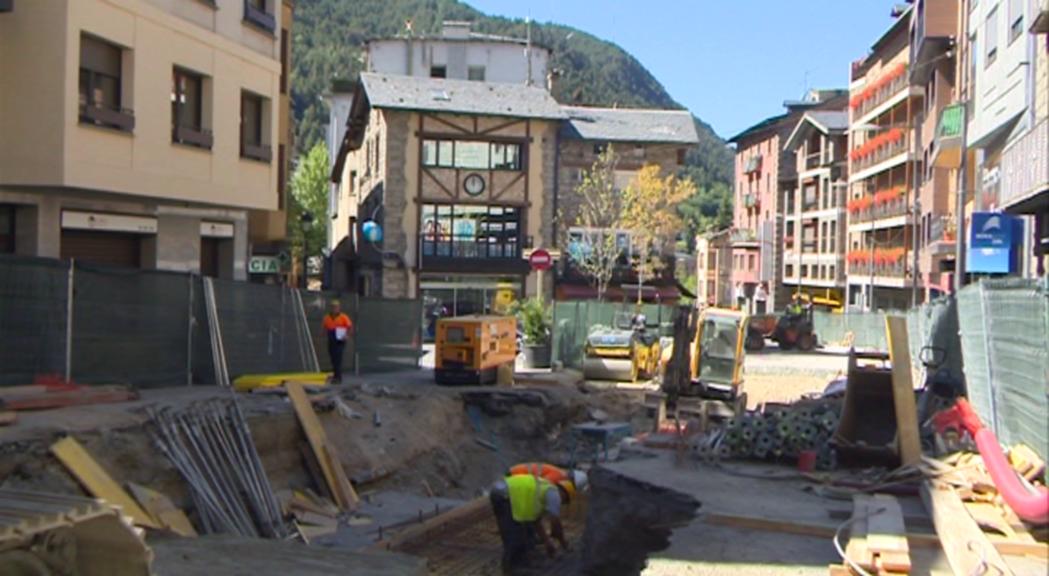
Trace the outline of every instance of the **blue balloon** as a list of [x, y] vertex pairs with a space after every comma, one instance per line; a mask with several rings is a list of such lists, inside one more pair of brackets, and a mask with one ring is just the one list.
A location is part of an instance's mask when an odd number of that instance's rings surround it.
[[382, 227], [374, 221], [369, 220], [363, 223], [362, 228], [363, 237], [370, 242], [376, 243], [381, 241], [383, 237]]

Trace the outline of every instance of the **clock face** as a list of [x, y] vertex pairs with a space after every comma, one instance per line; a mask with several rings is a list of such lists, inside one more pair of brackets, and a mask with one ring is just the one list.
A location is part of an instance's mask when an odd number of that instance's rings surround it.
[[468, 195], [476, 197], [482, 194], [485, 189], [485, 182], [482, 176], [478, 174], [469, 174], [463, 181], [464, 190]]

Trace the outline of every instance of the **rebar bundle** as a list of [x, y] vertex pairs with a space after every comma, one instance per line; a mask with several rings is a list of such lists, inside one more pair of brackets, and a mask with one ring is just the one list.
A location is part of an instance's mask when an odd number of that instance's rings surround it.
[[181, 412], [167, 408], [150, 412], [156, 427], [153, 432], [154, 440], [160, 449], [172, 462], [189, 485], [205, 533], [227, 533], [250, 537], [283, 538], [289, 534], [281, 509], [263, 468], [244, 417], [235, 401], [220, 399], [192, 405]]
[[746, 412], [731, 419], [722, 427], [711, 431], [696, 442], [695, 447], [698, 456], [705, 459], [745, 458], [770, 461], [796, 459], [801, 452], [811, 450], [817, 453], [816, 468], [821, 469], [833, 469], [837, 462], [829, 441], [839, 423], [840, 404], [833, 402], [818, 403], [792, 406], [763, 412]]

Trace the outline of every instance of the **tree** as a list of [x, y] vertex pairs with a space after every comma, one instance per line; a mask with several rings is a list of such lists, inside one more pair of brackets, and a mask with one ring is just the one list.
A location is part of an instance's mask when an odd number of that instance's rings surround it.
[[[696, 194], [695, 184], [689, 179], [680, 179], [675, 175], [661, 176], [659, 165], [647, 165], [640, 170], [635, 178], [623, 192], [622, 205], [622, 225], [630, 234], [639, 286], [660, 271], [665, 265], [664, 256], [668, 248], [672, 248], [683, 226], [678, 210], [678, 205]], [[642, 294], [639, 288], [637, 300], [641, 304]]]
[[582, 174], [582, 182], [575, 188], [575, 194], [581, 201], [571, 225], [584, 229], [583, 237], [575, 241], [566, 238], [564, 245], [569, 247], [569, 257], [578, 270], [588, 277], [597, 290], [599, 302], [603, 299], [622, 252], [616, 241], [616, 231], [621, 228], [622, 197], [615, 186], [615, 175], [616, 157], [611, 144], [598, 157], [590, 169]]
[[[308, 251], [307, 258], [319, 256], [327, 243], [328, 205], [330, 166], [327, 148], [324, 141], [316, 143], [294, 169], [291, 184], [291, 196], [289, 204], [288, 229], [293, 255], [297, 261], [304, 261], [303, 249], [305, 240]], [[312, 222], [304, 223], [302, 217], [307, 211], [312, 217]]]

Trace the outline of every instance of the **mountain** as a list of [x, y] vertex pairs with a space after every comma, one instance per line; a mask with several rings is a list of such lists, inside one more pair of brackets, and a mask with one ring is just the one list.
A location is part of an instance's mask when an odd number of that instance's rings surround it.
[[[489, 16], [457, 0], [297, 0], [293, 36], [294, 67], [291, 79], [297, 150], [301, 153], [323, 138], [329, 110], [320, 97], [329, 90], [333, 79], [354, 78], [363, 66], [362, 49], [366, 39], [403, 33], [406, 20], [411, 20], [416, 34], [437, 34], [444, 19], [473, 21], [473, 31], [524, 38], [527, 32], [524, 20]], [[564, 71], [555, 88], [554, 97], [565, 103], [604, 106], [682, 108], [642, 64], [620, 47], [582, 31], [554, 23], [532, 23], [533, 41], [553, 49], [552, 67]], [[707, 124], [695, 118], [700, 141], [697, 150], [689, 154], [683, 173], [694, 179], [700, 192], [694, 203], [696, 216], [686, 215], [692, 233], [712, 225], [715, 219], [724, 220], [725, 194], [731, 201], [732, 152]]]

